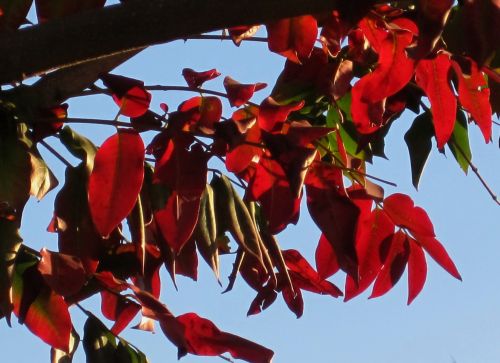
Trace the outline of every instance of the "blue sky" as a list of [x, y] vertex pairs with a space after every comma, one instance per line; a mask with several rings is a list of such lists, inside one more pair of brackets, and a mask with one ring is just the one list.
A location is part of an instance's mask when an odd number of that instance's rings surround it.
[[[302, 319], [296, 319], [280, 298], [270, 308], [259, 315], [247, 318], [246, 312], [255, 293], [239, 279], [233, 291], [224, 295], [207, 267], [201, 262], [198, 282], [178, 277], [179, 292], [175, 290], [164, 272], [162, 300], [177, 314], [193, 311], [215, 322], [220, 329], [238, 334], [275, 350], [275, 363], [323, 362], [360, 363], [452, 363], [491, 363], [500, 361], [500, 287], [498, 283], [500, 274], [500, 211], [473, 174], [465, 176], [448, 150], [446, 157], [433, 150], [417, 193], [411, 184], [408, 153], [402, 137], [414, 118], [407, 113], [391, 128], [386, 149], [389, 160], [377, 159], [369, 169], [370, 173], [398, 183], [398, 188], [384, 187], [387, 195], [397, 191], [410, 194], [418, 205], [426, 209], [435, 225], [436, 233], [454, 260], [463, 278], [463, 282], [456, 281], [429, 258], [429, 272], [425, 288], [411, 306], [406, 306], [406, 273], [395, 288], [382, 298], [367, 300], [368, 292], [347, 303], [328, 297], [304, 293], [305, 309]], [[205, 88], [222, 89], [222, 77], [228, 75], [243, 83], [266, 82], [271, 86], [255, 95], [257, 102], [269, 92], [284, 63], [284, 58], [269, 52], [263, 43], [244, 43], [239, 49], [230, 42], [194, 41], [181, 41], [149, 49], [116, 70], [116, 73], [138, 78], [150, 84], [185, 85], [180, 73], [184, 67], [202, 70], [217, 68], [224, 76], [207, 83]], [[0, 322], [0, 338], [2, 349], [2, 360], [16, 363], [49, 361], [49, 348], [24, 328], [16, 324], [10, 329]], [[25, 213], [22, 234], [27, 244], [37, 249], [45, 246], [53, 251], [57, 245], [55, 236], [45, 232], [53, 211], [54, 191], [41, 202], [31, 201]], [[498, 127], [494, 127], [493, 144], [485, 145], [477, 127], [471, 124], [470, 131], [473, 159], [481, 173], [495, 191], [500, 192], [500, 157], [497, 143], [499, 135]], [[277, 236], [283, 248], [298, 248], [312, 263], [319, 232], [303, 207], [300, 223]], [[176, 362], [176, 349], [159, 331], [154, 335], [128, 329], [123, 336], [145, 351], [151, 363]], [[70, 103], [70, 117], [114, 118], [117, 108], [109, 98], [95, 96]], [[173, 109], [193, 93], [154, 93], [152, 107], [158, 111], [160, 102], [165, 102]], [[114, 132], [113, 127], [76, 127], [99, 144]], [[202, 358], [189, 355], [180, 361], [187, 363], [224, 362], [219, 358]], [[60, 162], [43, 152], [61, 182], [64, 171]], [[80, 332], [84, 319], [76, 308], [72, 308], [75, 324]], [[221, 276], [225, 278], [229, 273], [233, 261], [224, 257]], [[98, 298], [82, 304], [90, 309], [98, 310]], [[85, 362], [81, 346], [74, 362]], [[343, 275], [332, 279], [343, 288]], [[57, 145], [56, 139], [48, 139], [49, 144]], [[232, 112], [226, 103], [225, 114]]]

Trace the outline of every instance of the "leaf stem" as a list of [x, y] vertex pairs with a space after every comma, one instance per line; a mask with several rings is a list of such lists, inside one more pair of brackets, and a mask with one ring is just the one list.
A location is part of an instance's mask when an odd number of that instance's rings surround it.
[[50, 152], [58, 159], [68, 167], [72, 167], [72, 164], [67, 160], [57, 151], [51, 146], [46, 142], [43, 140], [39, 141], [39, 143], [43, 146]]

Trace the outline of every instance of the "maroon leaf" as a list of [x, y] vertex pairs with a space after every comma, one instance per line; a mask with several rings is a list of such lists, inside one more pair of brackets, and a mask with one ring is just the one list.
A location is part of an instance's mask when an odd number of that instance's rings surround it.
[[216, 69], [206, 70], [208, 71], [197, 72], [192, 69], [188, 68], [183, 68], [182, 74], [187, 83], [189, 87], [196, 88], [201, 87], [204, 82], [211, 80], [218, 77], [222, 73], [219, 73]]
[[203, 97], [199, 96], [190, 99], [182, 103], [179, 107], [179, 111], [189, 114], [190, 123], [212, 132], [216, 123], [220, 121], [222, 113], [222, 103], [218, 97], [210, 96]]
[[268, 85], [266, 83], [246, 84], [242, 84], [232, 79], [231, 77], [227, 76], [224, 80], [223, 84], [227, 94], [230, 105], [234, 107], [238, 107], [243, 105], [249, 101], [253, 95], [255, 91], [263, 90]]
[[280, 131], [282, 125], [287, 119], [289, 114], [293, 111], [299, 110], [303, 107], [304, 101], [293, 103], [286, 105], [282, 105], [277, 102], [272, 98], [268, 97], [261, 103], [258, 118], [258, 123], [260, 128], [265, 131], [270, 132], [276, 131]]
[[398, 282], [404, 271], [409, 258], [409, 249], [407, 235], [401, 231], [397, 231], [389, 241], [389, 244], [387, 256], [384, 261], [384, 264], [378, 275], [373, 288], [370, 298], [380, 297], [386, 293]]
[[298, 319], [303, 315], [304, 305], [301, 290], [298, 288], [293, 291], [288, 286], [284, 286], [282, 290], [282, 294], [285, 302], [290, 310], [295, 314]]
[[210, 321], [200, 317], [194, 313], [188, 313], [177, 317], [177, 321], [183, 326], [188, 352], [196, 355], [211, 356], [217, 356], [222, 354], [228, 352], [235, 358], [244, 360], [253, 363], [270, 363], [274, 354], [272, 351], [260, 345], [235, 335], [221, 331]]
[[40, 253], [41, 255], [41, 259], [38, 265], [38, 268], [48, 286], [58, 294], [64, 296], [68, 296], [76, 293], [82, 288], [86, 281], [86, 273], [80, 259], [74, 256], [53, 252], [43, 248]]
[[338, 264], [337, 257], [334, 250], [332, 245], [326, 238], [324, 234], [322, 234], [318, 243], [315, 254], [315, 259], [318, 275], [321, 279], [325, 279], [335, 274], [340, 268]]
[[101, 291], [101, 311], [106, 318], [116, 322], [111, 329], [112, 334], [118, 335], [122, 332], [141, 309], [141, 306], [125, 298], [106, 291]]
[[88, 192], [90, 212], [96, 228], [102, 236], [108, 236], [131, 211], [135, 204], [141, 188], [144, 176], [144, 145], [140, 136], [136, 131], [126, 130], [121, 130], [106, 140], [96, 154], [93, 170], [89, 178]]

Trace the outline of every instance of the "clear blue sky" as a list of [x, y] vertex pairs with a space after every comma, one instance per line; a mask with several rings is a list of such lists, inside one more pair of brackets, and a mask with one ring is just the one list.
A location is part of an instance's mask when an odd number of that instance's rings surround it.
[[[247, 318], [246, 312], [255, 293], [239, 279], [233, 291], [223, 295], [208, 268], [200, 262], [199, 282], [195, 283], [182, 277], [178, 278], [179, 292], [175, 290], [166, 274], [162, 273], [163, 283], [162, 299], [176, 315], [192, 311], [212, 320], [222, 329], [261, 343], [275, 351], [275, 363], [325, 362], [354, 363], [495, 363], [500, 361], [500, 262], [500, 211], [472, 173], [465, 177], [448, 150], [446, 158], [434, 149], [423, 176], [418, 193], [412, 188], [408, 155], [403, 135], [412, 122], [412, 115], [405, 114], [391, 129], [386, 149], [389, 160], [377, 159], [369, 169], [370, 173], [398, 183], [398, 188], [385, 187], [387, 195], [397, 191], [410, 194], [418, 204], [426, 209], [434, 223], [437, 234], [458, 266], [464, 282], [456, 281], [428, 258], [429, 272], [425, 289], [410, 307], [406, 306], [406, 273], [396, 288], [380, 299], [367, 300], [368, 292], [347, 303], [328, 297], [304, 293], [305, 307], [304, 316], [297, 320], [280, 298], [270, 308], [259, 315]], [[285, 59], [268, 51], [263, 43], [244, 43], [239, 49], [229, 42], [209, 41], [187, 41], [150, 48], [114, 72], [143, 80], [148, 84], [185, 85], [180, 72], [185, 67], [201, 70], [217, 68], [224, 76], [206, 83], [207, 88], [221, 89], [223, 77], [228, 75], [242, 82], [267, 82], [271, 87], [258, 93], [256, 100], [267, 95], [283, 65]], [[0, 321], [1, 361], [19, 363], [49, 361], [49, 348], [26, 329], [15, 323], [12, 330]], [[41, 202], [31, 201], [25, 212], [22, 234], [27, 244], [37, 249], [44, 246], [55, 251], [57, 247], [56, 237], [44, 231], [52, 216], [54, 191]], [[485, 145], [477, 127], [471, 126], [470, 131], [474, 162], [494, 190], [500, 192], [500, 157], [497, 143], [499, 135], [498, 127], [494, 127], [493, 144]], [[159, 330], [153, 335], [128, 329], [123, 336], [145, 351], [151, 363], [176, 362], [176, 349]], [[303, 207], [300, 223], [277, 236], [283, 248], [298, 248], [312, 262], [319, 234]], [[70, 102], [70, 117], [114, 118], [117, 109], [111, 100], [101, 96]], [[159, 111], [159, 102], [166, 102], [172, 109], [193, 93], [154, 93], [152, 107]], [[98, 144], [115, 131], [110, 127], [78, 127]], [[189, 355], [180, 361], [187, 363], [224, 362], [219, 358], [201, 358]], [[59, 179], [63, 181], [64, 171], [59, 161], [44, 153]], [[84, 319], [76, 308], [71, 308], [75, 324], [80, 333]], [[222, 277], [228, 276], [233, 261], [224, 257]], [[98, 312], [99, 299], [92, 299], [83, 305]], [[85, 362], [81, 346], [74, 362]], [[343, 275], [332, 279], [343, 288]], [[226, 103], [225, 114], [230, 114], [230, 108]], [[49, 143], [57, 145], [56, 139], [48, 139]]]

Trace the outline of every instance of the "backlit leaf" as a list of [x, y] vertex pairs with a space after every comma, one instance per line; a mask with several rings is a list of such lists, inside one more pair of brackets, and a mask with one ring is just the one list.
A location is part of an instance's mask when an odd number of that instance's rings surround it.
[[21, 245], [22, 240], [19, 234], [17, 223], [0, 217], [0, 300], [0, 314], [7, 317], [7, 321], [10, 325], [10, 316], [13, 308], [12, 295], [11, 291], [14, 272], [14, 265], [17, 253]]
[[148, 110], [152, 96], [144, 87], [144, 83], [141, 81], [126, 77], [112, 74], [101, 75], [101, 79], [106, 87], [107, 87], [111, 90], [113, 99], [120, 108], [120, 113], [129, 117], [138, 117], [143, 115]]
[[426, 59], [419, 61], [416, 67], [416, 82], [422, 88], [429, 99], [431, 105], [431, 109], [438, 148], [442, 149], [451, 136], [454, 127], [457, 104], [455, 96], [451, 87], [449, 71], [451, 67], [450, 56], [444, 53], [440, 53], [435, 59]]
[[119, 130], [118, 132], [106, 140], [97, 152], [93, 169], [89, 179], [88, 191], [90, 212], [94, 223], [101, 236], [108, 236], [131, 211], [135, 204], [142, 185], [144, 174], [144, 145], [141, 138], [137, 132], [129, 130]]
[[413, 238], [409, 237], [409, 249], [410, 249], [408, 261], [408, 306], [416, 298], [423, 288], [426, 280], [427, 270], [427, 266], [425, 257], [424, 252], [422, 248]]
[[208, 71], [197, 72], [189, 68], [185, 68], [182, 70], [182, 74], [188, 86], [193, 88], [202, 87], [203, 83], [207, 81], [218, 77], [221, 73], [214, 69], [206, 70]]
[[433, 226], [426, 212], [422, 208], [414, 206], [414, 201], [408, 196], [400, 193], [396, 193], [391, 195], [384, 200], [384, 210], [396, 225], [408, 228], [412, 233], [416, 233], [425, 236], [434, 237], [435, 235]]
[[453, 133], [448, 143], [453, 155], [464, 172], [467, 174], [470, 163], [472, 159], [472, 154], [469, 143], [468, 128], [466, 117], [462, 111], [458, 111]]
[[415, 238], [418, 242], [431, 257], [444, 269], [451, 275], [459, 280], [462, 280], [461, 276], [456, 267], [454, 263], [441, 243], [434, 237], [415, 234]]
[[264, 83], [248, 84], [242, 84], [232, 79], [232, 78], [228, 76], [224, 78], [224, 87], [227, 93], [229, 102], [231, 106], [236, 107], [242, 106], [250, 100], [253, 95], [255, 91], [258, 91], [268, 86]]

